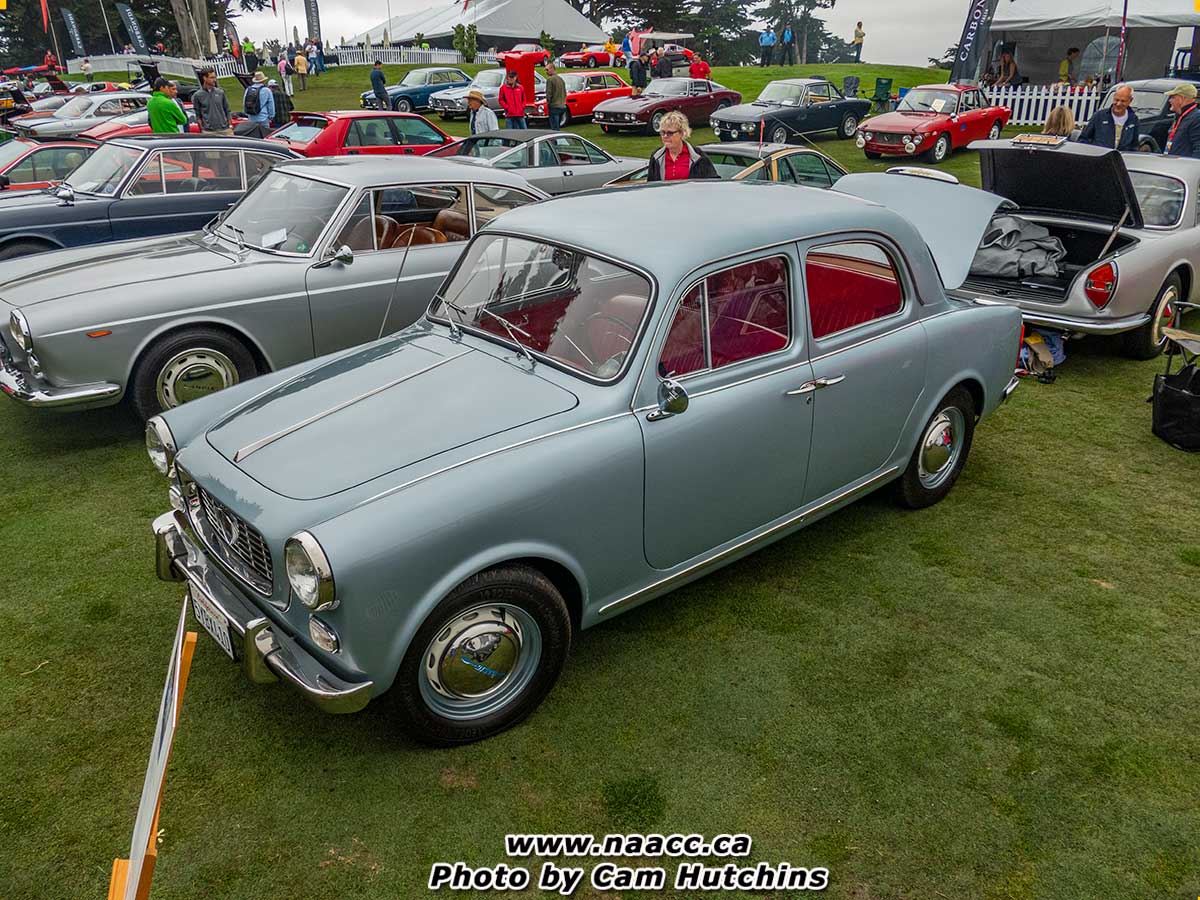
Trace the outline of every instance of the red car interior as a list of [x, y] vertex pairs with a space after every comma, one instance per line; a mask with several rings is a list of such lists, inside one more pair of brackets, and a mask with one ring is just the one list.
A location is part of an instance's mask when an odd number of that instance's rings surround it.
[[898, 312], [902, 303], [901, 290], [893, 270], [887, 264], [837, 255], [814, 252], [808, 254], [805, 269], [812, 333], [818, 338]]

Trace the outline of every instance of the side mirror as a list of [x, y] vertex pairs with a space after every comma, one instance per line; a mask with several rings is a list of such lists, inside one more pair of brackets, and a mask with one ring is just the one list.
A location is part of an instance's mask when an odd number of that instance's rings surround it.
[[332, 257], [333, 261], [346, 265], [352, 264], [354, 260], [354, 253], [348, 245], [344, 244], [337, 248]]
[[10, 177], [6, 175], [0, 175], [0, 190], [9, 188], [11, 181]]
[[59, 206], [69, 206], [73, 205], [75, 198], [74, 190], [68, 185], [63, 184], [56, 187], [54, 192], [59, 201]]
[[655, 421], [680, 414], [686, 411], [689, 405], [689, 398], [685, 388], [678, 382], [668, 377], [660, 381], [658, 392], [659, 407], [647, 416], [648, 421]]

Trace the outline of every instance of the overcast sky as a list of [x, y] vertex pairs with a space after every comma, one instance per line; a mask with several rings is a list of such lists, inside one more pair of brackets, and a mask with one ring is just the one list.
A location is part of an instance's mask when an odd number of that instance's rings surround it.
[[[871, 62], [916, 65], [926, 65], [928, 56], [940, 56], [946, 48], [956, 42], [964, 22], [969, 0], [922, 0], [917, 4], [898, 3], [894, 0], [840, 0], [833, 9], [819, 12], [831, 31], [849, 40], [856, 21], [863, 20], [865, 33], [864, 59]], [[381, 26], [388, 16], [388, 5], [382, 0], [320, 0], [322, 32], [330, 43]], [[287, 18], [287, 35], [296, 25], [304, 37], [304, 9], [302, 0], [276, 0], [280, 15], [265, 13], [242, 15], [237, 21], [239, 32], [259, 42], [270, 37], [284, 38], [284, 12]], [[430, 0], [391, 0], [391, 16], [397, 16], [430, 8]]]

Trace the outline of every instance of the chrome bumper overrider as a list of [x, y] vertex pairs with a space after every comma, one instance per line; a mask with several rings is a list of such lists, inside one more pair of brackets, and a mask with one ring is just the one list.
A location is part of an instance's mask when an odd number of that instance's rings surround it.
[[348, 682], [332, 672], [310, 653], [261, 615], [260, 611], [220, 582], [200, 548], [190, 536], [182, 512], [172, 511], [158, 517], [153, 524], [156, 541], [156, 573], [161, 580], [189, 583], [189, 587], [218, 609], [228, 620], [234, 645], [245, 674], [254, 683], [268, 683], [282, 679], [326, 713], [353, 713], [365, 707], [371, 696], [373, 681]]
[[1002, 402], [1008, 399], [1020, 384], [1020, 380], [1018, 376], [1014, 374], [1004, 389], [1003, 392]]
[[30, 406], [41, 407], [65, 406], [88, 403], [113, 398], [121, 393], [120, 385], [108, 383], [97, 383], [57, 388], [31, 378], [15, 368], [6, 355], [0, 355], [0, 391], [18, 401]]

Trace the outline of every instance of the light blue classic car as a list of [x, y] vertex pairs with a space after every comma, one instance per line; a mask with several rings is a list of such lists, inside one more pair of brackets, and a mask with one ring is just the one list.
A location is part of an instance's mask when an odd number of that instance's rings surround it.
[[[329, 712], [354, 712], [390, 688], [401, 725], [424, 742], [446, 745], [475, 741], [513, 725], [537, 707], [561, 672], [573, 634], [712, 571], [891, 482], [899, 502], [915, 509], [947, 495], [967, 461], [975, 425], [1010, 393], [1022, 327], [1018, 310], [950, 299], [1000, 198], [923, 177], [846, 175], [831, 192], [767, 183], [699, 182], [623, 189], [620, 228], [596, 229], [612, 208], [613, 192], [587, 192], [513, 210], [474, 237], [422, 320], [381, 340], [261, 377], [151, 418], [146, 432], [149, 456], [170, 481], [171, 510], [155, 520], [159, 577], [186, 582], [196, 618], [254, 682], [284, 681]], [[898, 190], [925, 193], [930, 208], [955, 211], [924, 239], [912, 222], [868, 199]], [[683, 217], [717, 226], [664, 238], [660, 222]]]

